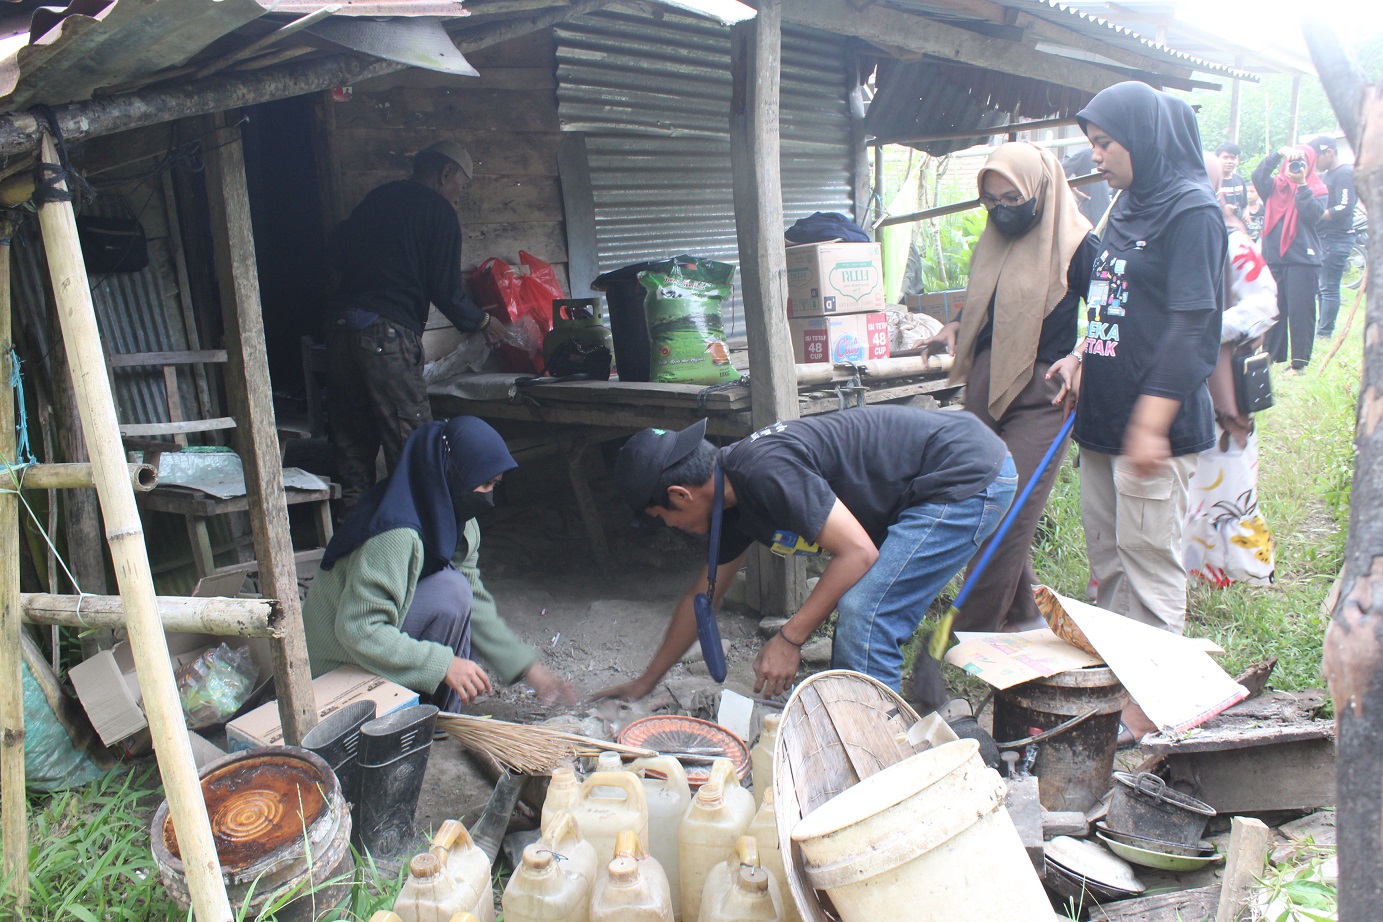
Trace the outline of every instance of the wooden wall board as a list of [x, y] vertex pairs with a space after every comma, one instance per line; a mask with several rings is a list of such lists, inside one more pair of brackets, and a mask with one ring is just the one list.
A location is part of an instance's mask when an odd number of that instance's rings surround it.
[[1336, 802], [1336, 746], [1332, 739], [1315, 739], [1272, 744], [1253, 748], [1166, 756], [1162, 764], [1172, 781], [1188, 781], [1194, 785], [1193, 796], [1204, 801], [1220, 813], [1251, 813], [1281, 810], [1301, 810], [1334, 806]]
[[1154, 895], [1092, 907], [1090, 915], [1091, 922], [1210, 922], [1215, 919], [1220, 889], [1219, 885]]
[[340, 104], [336, 120], [340, 126], [375, 125], [450, 128], [490, 126], [506, 132], [560, 132], [555, 95], [550, 90], [498, 89], [461, 90], [453, 88], [426, 89], [410, 87], [398, 87], [379, 94], [355, 93], [351, 102]]
[[[559, 145], [564, 137], [559, 133], [526, 133], [520, 145], [508, 133], [480, 128], [465, 127], [446, 131], [446, 135], [464, 144], [474, 160], [476, 175], [554, 175]], [[343, 170], [388, 172], [396, 176], [408, 175], [414, 153], [439, 139], [439, 131], [432, 128], [405, 127], [385, 132], [374, 126], [341, 127], [336, 128], [336, 137], [340, 145], [340, 165]]]

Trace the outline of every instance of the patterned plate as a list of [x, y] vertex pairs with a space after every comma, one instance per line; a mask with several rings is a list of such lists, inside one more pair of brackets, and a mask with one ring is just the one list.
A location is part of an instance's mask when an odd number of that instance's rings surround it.
[[[751, 764], [749, 748], [745, 742], [718, 724], [702, 719], [676, 715], [655, 715], [634, 721], [619, 733], [618, 742], [625, 745], [655, 750], [661, 753], [689, 753], [711, 757], [723, 756], [732, 760], [739, 778], [742, 782], [750, 771]], [[709, 778], [710, 761], [691, 761], [683, 759], [690, 787], [695, 790]]]

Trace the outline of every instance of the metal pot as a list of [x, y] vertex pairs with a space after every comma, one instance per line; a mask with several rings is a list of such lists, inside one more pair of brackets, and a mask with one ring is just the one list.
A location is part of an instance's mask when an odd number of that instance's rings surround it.
[[1112, 831], [1189, 846], [1199, 846], [1210, 817], [1214, 816], [1216, 811], [1205, 803], [1168, 787], [1163, 779], [1147, 771], [1136, 775], [1126, 772], [1114, 772], [1115, 792], [1104, 823]]

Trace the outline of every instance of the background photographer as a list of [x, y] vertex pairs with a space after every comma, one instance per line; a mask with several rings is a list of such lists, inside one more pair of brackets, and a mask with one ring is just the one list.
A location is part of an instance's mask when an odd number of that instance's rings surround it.
[[1330, 338], [1333, 334], [1340, 304], [1341, 282], [1355, 241], [1354, 220], [1356, 201], [1351, 165], [1340, 163], [1335, 139], [1323, 135], [1312, 139], [1309, 145], [1317, 154], [1317, 166], [1328, 192], [1328, 201], [1317, 229], [1322, 243], [1322, 266], [1320, 275], [1319, 312], [1316, 334], [1318, 338]]
[[1265, 203], [1265, 219], [1260, 243], [1263, 255], [1277, 283], [1278, 321], [1267, 334], [1266, 343], [1274, 362], [1287, 362], [1290, 348], [1291, 367], [1287, 374], [1297, 374], [1309, 366], [1316, 329], [1316, 298], [1323, 251], [1316, 226], [1325, 208], [1327, 189], [1315, 172], [1316, 152], [1309, 146], [1283, 148], [1265, 157], [1253, 171], [1252, 182]]

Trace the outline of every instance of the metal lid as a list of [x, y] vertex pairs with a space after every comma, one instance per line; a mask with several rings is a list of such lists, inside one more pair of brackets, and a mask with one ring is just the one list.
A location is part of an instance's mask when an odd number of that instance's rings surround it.
[[1045, 844], [1045, 857], [1075, 875], [1103, 887], [1112, 888], [1140, 894], [1146, 888], [1135, 875], [1130, 865], [1097, 842], [1065, 836], [1058, 836]]

